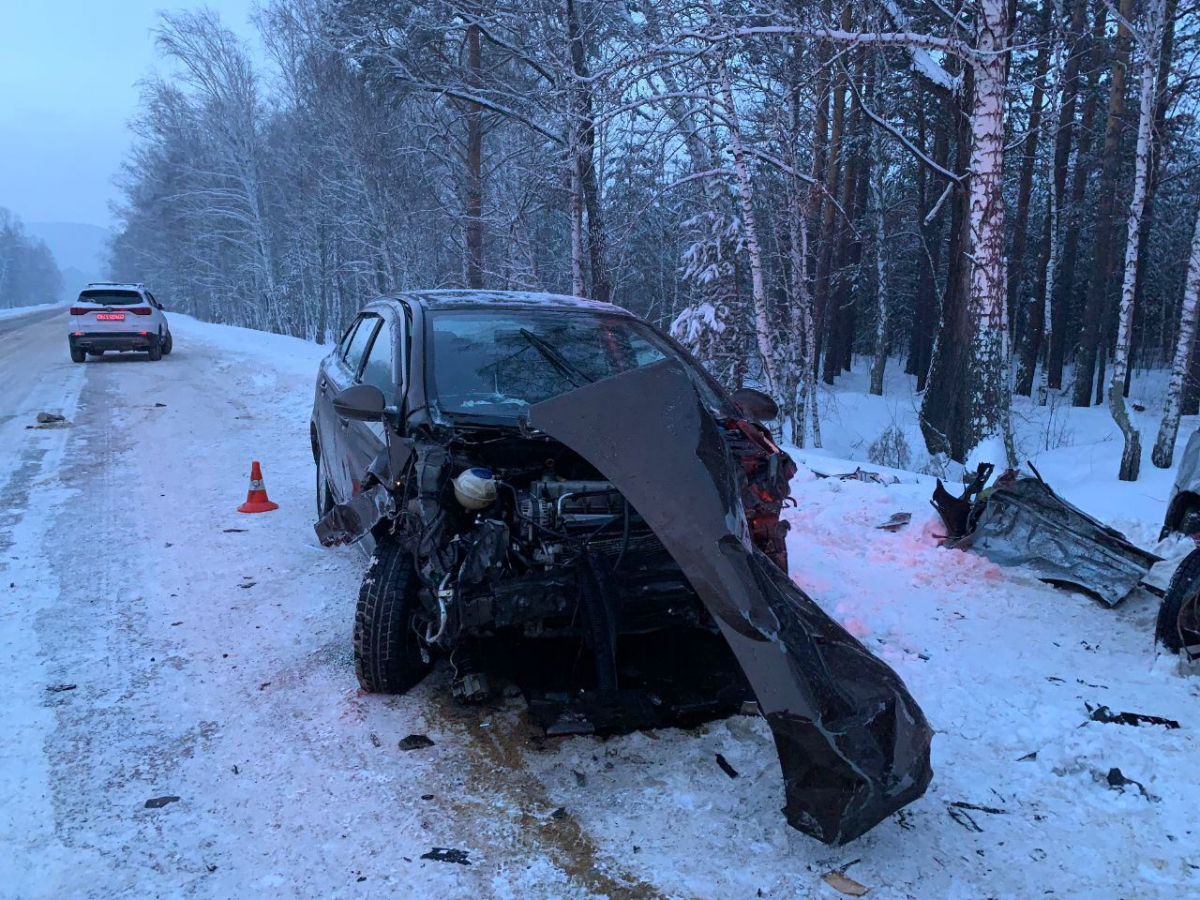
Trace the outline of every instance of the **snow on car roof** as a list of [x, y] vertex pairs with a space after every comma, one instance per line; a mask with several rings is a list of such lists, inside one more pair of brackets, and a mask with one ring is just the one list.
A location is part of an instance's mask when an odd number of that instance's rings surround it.
[[105, 282], [91, 282], [86, 285], [84, 290], [103, 289], [113, 289], [132, 290], [137, 291], [144, 290], [144, 283], [127, 283]]
[[406, 291], [401, 296], [412, 298], [429, 307], [461, 307], [484, 306], [509, 307], [547, 307], [581, 309], [603, 312], [632, 315], [628, 310], [615, 305], [573, 296], [535, 292], [452, 289], [434, 290]]

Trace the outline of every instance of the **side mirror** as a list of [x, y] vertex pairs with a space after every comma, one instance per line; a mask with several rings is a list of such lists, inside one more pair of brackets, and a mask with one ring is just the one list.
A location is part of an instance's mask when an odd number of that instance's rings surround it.
[[778, 404], [768, 395], [763, 392], [750, 388], [743, 388], [734, 392], [731, 398], [740, 411], [748, 417], [761, 422], [771, 421], [777, 418], [779, 414]]
[[335, 412], [344, 419], [362, 421], [381, 421], [384, 417], [386, 402], [383, 392], [376, 386], [368, 384], [357, 384], [345, 389], [335, 396], [332, 402]]

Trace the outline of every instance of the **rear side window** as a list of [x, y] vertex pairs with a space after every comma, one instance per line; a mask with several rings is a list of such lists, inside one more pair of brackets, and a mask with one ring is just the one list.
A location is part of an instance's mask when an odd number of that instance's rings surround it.
[[380, 321], [379, 316], [363, 316], [343, 355], [344, 362], [351, 372], [357, 373], [369, 344]]
[[393, 370], [394, 350], [390, 330], [386, 327], [379, 327], [376, 337], [368, 352], [367, 360], [363, 368], [360, 380], [362, 383], [377, 386], [388, 398], [394, 394], [396, 386], [393, 379]]

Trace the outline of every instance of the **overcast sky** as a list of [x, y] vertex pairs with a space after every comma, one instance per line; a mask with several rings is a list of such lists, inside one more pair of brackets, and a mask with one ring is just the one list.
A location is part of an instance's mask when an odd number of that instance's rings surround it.
[[[28, 222], [81, 222], [111, 227], [110, 202], [117, 197], [112, 181], [132, 138], [126, 125], [137, 109], [138, 82], [157, 65], [152, 34], [158, 10], [200, 6], [183, 0], [0, 0], [0, 207], [7, 207]], [[255, 0], [210, 0], [206, 5], [220, 12], [223, 22], [241, 34], [250, 35], [249, 15]]]

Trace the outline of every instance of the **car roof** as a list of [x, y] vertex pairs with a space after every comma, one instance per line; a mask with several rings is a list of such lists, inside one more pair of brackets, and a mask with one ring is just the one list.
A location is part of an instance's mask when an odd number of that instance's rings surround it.
[[545, 308], [584, 310], [631, 316], [628, 310], [615, 305], [573, 296], [535, 292], [457, 289], [406, 291], [380, 299], [401, 299], [417, 303], [429, 309], [482, 308], [526, 309]]
[[137, 291], [144, 291], [145, 287], [144, 283], [128, 283], [106, 282], [90, 282], [85, 286], [83, 290], [105, 289], [115, 289]]

